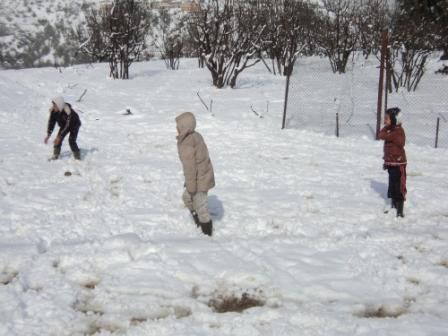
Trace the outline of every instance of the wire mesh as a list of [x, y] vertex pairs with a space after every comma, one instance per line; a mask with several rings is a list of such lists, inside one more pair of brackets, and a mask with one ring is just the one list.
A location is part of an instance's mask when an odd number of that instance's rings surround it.
[[[340, 137], [355, 136], [364, 136], [375, 139], [376, 132], [379, 67], [379, 60], [373, 57], [366, 59], [360, 54], [356, 54], [350, 61], [344, 74], [332, 74], [327, 58], [309, 57], [298, 59], [291, 76], [288, 97], [286, 127], [291, 128], [305, 129], [330, 135], [336, 135], [337, 129]], [[409, 92], [403, 89], [398, 92], [389, 93], [387, 103], [389, 107], [398, 106], [402, 111], [403, 126], [406, 132], [408, 143], [412, 143], [422, 146], [435, 146], [437, 118], [439, 121], [438, 147], [448, 148], [448, 76], [436, 74], [431, 67], [422, 79], [420, 84], [415, 92]]]

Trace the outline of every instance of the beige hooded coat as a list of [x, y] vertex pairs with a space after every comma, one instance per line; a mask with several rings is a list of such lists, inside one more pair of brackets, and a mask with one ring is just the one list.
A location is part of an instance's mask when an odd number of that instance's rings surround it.
[[214, 173], [212, 164], [209, 155], [207, 147], [201, 135], [195, 131], [196, 121], [192, 112], [186, 112], [176, 117], [176, 123], [179, 134], [177, 138], [177, 144], [179, 157], [182, 164], [185, 178], [185, 186], [188, 192], [192, 193], [201, 192], [206, 192], [215, 186]]

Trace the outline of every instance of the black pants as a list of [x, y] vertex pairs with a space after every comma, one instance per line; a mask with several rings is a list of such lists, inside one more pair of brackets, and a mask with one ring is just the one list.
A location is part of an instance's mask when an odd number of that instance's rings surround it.
[[[79, 148], [76, 141], [77, 139], [79, 128], [79, 127], [69, 132], [69, 145], [73, 153], [74, 152], [79, 152]], [[59, 151], [61, 150], [61, 149], [64, 138], [61, 138], [59, 145], [56, 145], [53, 147]]]
[[394, 201], [404, 201], [406, 196], [406, 165], [400, 166], [387, 166], [389, 177], [388, 194], [388, 198], [390, 198]]

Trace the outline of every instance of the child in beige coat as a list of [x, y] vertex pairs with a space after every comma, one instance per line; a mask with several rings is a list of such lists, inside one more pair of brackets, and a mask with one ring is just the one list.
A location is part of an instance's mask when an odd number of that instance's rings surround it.
[[196, 125], [196, 120], [192, 112], [184, 112], [176, 118], [176, 124], [178, 133], [177, 140], [177, 144], [179, 157], [182, 164], [185, 180], [185, 189], [183, 195], [183, 200], [186, 206], [190, 211], [197, 225], [200, 226], [204, 234], [211, 236], [213, 224], [208, 211], [208, 191], [215, 186], [214, 171], [209, 155], [207, 147], [201, 134], [195, 131]]

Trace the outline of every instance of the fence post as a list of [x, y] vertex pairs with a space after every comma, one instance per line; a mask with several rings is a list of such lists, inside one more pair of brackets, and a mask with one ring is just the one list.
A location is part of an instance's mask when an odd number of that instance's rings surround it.
[[384, 70], [385, 66], [384, 65], [387, 51], [388, 39], [388, 31], [386, 28], [383, 32], [381, 53], [380, 66], [380, 70], [379, 81], [378, 92], [377, 111], [377, 115], [376, 136], [376, 140], [379, 140], [379, 135], [381, 124], [382, 101], [383, 96], [384, 74]]
[[285, 92], [284, 109], [283, 114], [282, 125], [281, 129], [284, 129], [285, 127], [286, 118], [286, 114], [288, 102], [289, 91], [290, 79], [290, 75], [287, 75]]
[[391, 77], [392, 71], [390, 61], [390, 49], [387, 45], [385, 61], [385, 70], [386, 74], [385, 85], [384, 92], [385, 90], [384, 110], [385, 111], [387, 110], [388, 106], [388, 100], [389, 92], [391, 88]]
[[436, 129], [435, 145], [435, 148], [438, 148], [438, 143], [439, 131], [440, 121], [440, 117], [437, 118]]
[[339, 137], [339, 114], [340, 113], [336, 112], [336, 137]]

